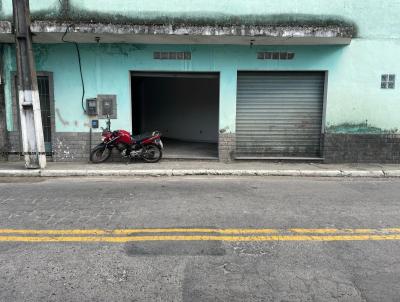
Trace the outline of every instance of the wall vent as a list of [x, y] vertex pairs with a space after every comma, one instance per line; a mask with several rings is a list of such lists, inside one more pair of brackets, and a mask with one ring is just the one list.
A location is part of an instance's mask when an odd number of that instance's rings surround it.
[[264, 60], [293, 60], [295, 56], [295, 53], [293, 52], [258, 52], [257, 55], [257, 59]]
[[395, 74], [383, 74], [381, 77], [381, 88], [384, 89], [394, 89], [395, 87]]
[[153, 58], [157, 60], [191, 60], [191, 52], [154, 52], [153, 54]]

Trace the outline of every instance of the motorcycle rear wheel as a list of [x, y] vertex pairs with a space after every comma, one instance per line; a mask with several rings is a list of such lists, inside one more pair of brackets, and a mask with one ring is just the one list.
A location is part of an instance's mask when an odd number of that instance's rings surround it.
[[145, 162], [154, 163], [158, 162], [162, 157], [162, 151], [160, 147], [157, 145], [155, 144], [152, 144], [144, 146], [144, 151], [142, 157]]
[[99, 145], [100, 146], [96, 146], [91, 152], [90, 156], [90, 160], [91, 162], [96, 164], [98, 163], [102, 163], [109, 159], [109, 158], [111, 155], [111, 149], [110, 149], [105, 146]]

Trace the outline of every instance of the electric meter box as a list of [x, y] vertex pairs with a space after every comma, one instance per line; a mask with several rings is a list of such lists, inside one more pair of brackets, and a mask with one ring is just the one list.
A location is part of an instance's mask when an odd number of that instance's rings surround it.
[[105, 119], [108, 117], [112, 119], [116, 119], [117, 117], [117, 110], [116, 95], [98, 95], [97, 98], [99, 109], [99, 118], [101, 118]]
[[98, 109], [97, 100], [96, 98], [92, 98], [90, 99], [86, 99], [86, 111], [88, 115], [97, 115], [98, 113]]

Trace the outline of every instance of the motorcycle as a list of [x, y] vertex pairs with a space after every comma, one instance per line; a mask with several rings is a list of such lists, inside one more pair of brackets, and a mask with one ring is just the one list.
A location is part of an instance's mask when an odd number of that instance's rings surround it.
[[122, 130], [111, 131], [111, 123], [108, 117], [107, 124], [107, 129], [102, 128], [102, 142], [91, 150], [90, 157], [90, 161], [93, 163], [100, 163], [104, 162], [110, 158], [113, 149], [116, 148], [120, 153], [123, 158], [134, 159], [141, 159], [146, 162], [153, 163], [158, 162], [162, 157], [163, 144], [161, 140], [161, 133], [157, 131], [150, 133], [145, 133], [140, 135], [132, 136], [128, 131]]

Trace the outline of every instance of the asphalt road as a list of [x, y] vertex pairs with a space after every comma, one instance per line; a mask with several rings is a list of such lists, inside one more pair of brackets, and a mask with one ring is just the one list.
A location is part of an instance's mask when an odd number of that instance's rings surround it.
[[240, 178], [176, 178], [57, 179], [12, 179], [0, 178], [0, 301], [400, 301], [400, 180], [390, 179]]

